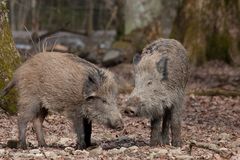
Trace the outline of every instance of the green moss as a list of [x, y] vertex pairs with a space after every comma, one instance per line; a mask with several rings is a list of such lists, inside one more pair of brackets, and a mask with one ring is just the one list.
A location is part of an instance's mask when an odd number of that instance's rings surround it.
[[224, 0], [225, 7], [226, 6], [228, 6], [231, 2], [231, 0]]
[[206, 51], [207, 58], [208, 60], [217, 59], [223, 60], [229, 63], [230, 63], [231, 60], [229, 52], [230, 45], [230, 41], [231, 41], [229, 36], [228, 36], [226, 32], [224, 32], [224, 34], [215, 33], [211, 35], [212, 36], [208, 38], [208, 43]]
[[[0, 32], [0, 89], [2, 89], [11, 79], [14, 71], [20, 63], [20, 57], [14, 46], [14, 45], [7, 18], [7, 10], [5, 0], [0, 3], [1, 14], [0, 12], [1, 19]], [[12, 113], [16, 112], [16, 93], [13, 89], [9, 94], [2, 98], [1, 99], [0, 103], [1, 107]]]
[[191, 62], [195, 65], [200, 65], [206, 61], [205, 52], [205, 38], [203, 32], [202, 34], [201, 26], [199, 26], [199, 24], [197, 20], [192, 20], [192, 21], [187, 29], [185, 34], [184, 41], [187, 45], [188, 51], [190, 52], [189, 54], [189, 58]]
[[117, 41], [112, 44], [112, 48], [123, 49], [127, 48], [132, 45], [128, 42], [124, 41]]
[[178, 40], [183, 43], [184, 46], [187, 50], [188, 55], [190, 62], [194, 65], [198, 66], [202, 64], [206, 61], [205, 50], [206, 43], [205, 42], [205, 34], [203, 33], [201, 23], [200, 25], [198, 17], [186, 17], [188, 18], [184, 20], [184, 22], [186, 21], [188, 22], [187, 26], [186, 24], [179, 21], [176, 21], [173, 27], [172, 31], [170, 35], [170, 38], [173, 38]]

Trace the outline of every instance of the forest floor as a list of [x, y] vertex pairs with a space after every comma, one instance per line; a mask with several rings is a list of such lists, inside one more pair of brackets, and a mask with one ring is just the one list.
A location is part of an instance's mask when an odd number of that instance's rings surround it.
[[[180, 159], [184, 160], [191, 159], [216, 159], [214, 160], [228, 159], [235, 160], [240, 159], [240, 96], [226, 96], [208, 94], [206, 95], [198, 94], [203, 90], [215, 89], [232, 90], [239, 90], [240, 78], [240, 72], [239, 68], [234, 68], [220, 62], [209, 62], [203, 66], [192, 69], [191, 77], [188, 85], [185, 103], [185, 107], [182, 116], [183, 121], [182, 126], [182, 133], [183, 145], [180, 149], [170, 146], [149, 147], [149, 143], [150, 125], [148, 119], [138, 118], [129, 118], [123, 115], [126, 128], [122, 131], [118, 131], [107, 129], [103, 126], [94, 122], [92, 140], [96, 145], [86, 150], [74, 150], [76, 136], [74, 133], [71, 122], [63, 116], [57, 115], [49, 115], [44, 123], [45, 138], [49, 147], [45, 148], [38, 148], [35, 134], [31, 123], [28, 127], [27, 136], [27, 140], [29, 144], [28, 150], [12, 149], [6, 147], [9, 140], [16, 140], [18, 135], [17, 128], [17, 117], [8, 115], [1, 111], [0, 114], [0, 159], [93, 159]], [[125, 78], [132, 78], [132, 72], [130, 64], [122, 64], [112, 69], [112, 70]], [[120, 94], [118, 98], [119, 105], [122, 106], [122, 102], [129, 94]]]

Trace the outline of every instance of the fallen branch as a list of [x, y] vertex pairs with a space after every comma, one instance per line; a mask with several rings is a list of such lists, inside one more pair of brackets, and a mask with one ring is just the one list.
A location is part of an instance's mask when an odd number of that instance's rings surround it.
[[240, 96], [240, 91], [236, 90], [228, 90], [217, 88], [212, 88], [214, 89], [210, 89], [204, 90], [196, 91], [188, 93], [189, 95], [191, 94], [201, 96], [222, 96], [231, 97], [229, 96], [233, 97]]
[[42, 154], [43, 154], [46, 159], [48, 159], [48, 158], [45, 153], [43, 149], [39, 149]]
[[225, 158], [229, 158], [233, 155], [232, 152], [231, 152], [228, 150], [224, 148], [220, 148], [215, 144], [206, 143], [202, 142], [191, 141], [189, 146], [190, 150], [190, 154], [189, 152], [190, 156], [192, 152], [192, 148], [195, 147], [206, 149], [210, 150], [218, 154], [222, 157]]

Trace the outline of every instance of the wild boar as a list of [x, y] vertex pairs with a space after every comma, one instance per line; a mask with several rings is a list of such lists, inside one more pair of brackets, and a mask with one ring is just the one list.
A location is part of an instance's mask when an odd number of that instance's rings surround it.
[[[181, 146], [181, 112], [185, 89], [188, 80], [189, 72], [189, 66], [188, 59], [186, 55], [186, 51], [182, 45], [178, 41], [171, 39], [159, 39], [146, 46], [143, 50], [141, 55], [136, 55], [133, 60], [135, 75], [135, 87], [126, 102], [127, 107], [125, 109], [125, 113], [129, 116], [142, 116], [149, 117], [151, 121], [151, 132], [150, 145], [156, 145], [169, 144], [169, 130], [171, 125], [172, 145], [175, 146]], [[160, 129], [162, 124], [162, 130]]]
[[15, 71], [13, 78], [9, 83], [2, 91], [2, 95], [7, 94], [9, 90], [15, 86], [19, 94], [18, 101], [18, 118], [19, 140], [19, 144], [21, 148], [26, 149], [27, 147], [25, 134], [28, 121], [33, 121], [33, 122], [37, 135], [39, 146], [46, 146], [42, 129], [42, 124], [49, 110], [55, 112], [62, 113], [72, 120], [77, 136], [77, 149], [83, 149], [91, 145], [92, 120], [93, 122], [95, 120], [111, 128], [120, 130], [124, 127], [121, 115], [116, 105], [117, 85], [115, 81], [114, 76], [110, 71], [98, 67], [93, 64], [71, 54], [66, 53], [48, 52], [44, 52], [35, 55], [30, 59], [28, 60]]

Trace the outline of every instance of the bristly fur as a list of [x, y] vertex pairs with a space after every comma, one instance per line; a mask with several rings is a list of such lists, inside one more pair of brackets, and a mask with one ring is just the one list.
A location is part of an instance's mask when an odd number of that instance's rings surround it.
[[181, 111], [184, 95], [185, 88], [187, 83], [189, 72], [189, 66], [186, 51], [180, 43], [172, 39], [159, 39], [148, 45], [144, 48], [139, 62], [134, 65], [135, 77], [135, 87], [128, 100], [127, 101], [127, 108], [125, 109], [125, 113], [130, 116], [142, 116], [149, 117], [151, 121], [150, 144], [154, 146], [157, 145], [169, 144], [169, 131], [171, 128], [171, 133], [172, 145], [177, 147], [181, 146], [182, 141], [181, 138]]
[[[19, 99], [18, 104], [19, 112], [24, 112], [29, 109], [32, 104], [38, 103], [42, 103], [42, 106], [54, 112], [63, 112], [70, 116], [74, 113], [77, 107], [81, 106], [82, 103], [85, 103], [84, 94], [89, 95], [94, 92], [97, 96], [114, 101], [113, 99], [117, 92], [117, 85], [114, 79], [114, 75], [112, 73], [105, 69], [100, 68], [93, 64], [74, 55], [65, 53], [47, 52], [43, 52], [35, 55], [31, 58], [26, 61], [22, 66], [18, 68], [14, 74], [13, 79], [15, 83], [17, 90], [19, 94]], [[112, 110], [118, 111], [118, 110], [114, 103]], [[107, 113], [102, 117], [106, 118]], [[8, 90], [8, 85], [5, 90]], [[88, 113], [84, 112], [84, 114], [90, 114]], [[3, 94], [7, 94], [4, 91]], [[111, 107], [108, 109], [111, 110]]]
[[[134, 66], [135, 72], [135, 88], [130, 96], [131, 97], [135, 96], [139, 96], [142, 104], [139, 110], [141, 111], [140, 115], [152, 116], [158, 114], [156, 113], [162, 114], [165, 107], [170, 107], [177, 101], [181, 102], [183, 97], [189, 74], [189, 67], [188, 60], [186, 55], [186, 51], [182, 45], [178, 41], [171, 39], [159, 39], [146, 46], [143, 50], [141, 56], [141, 60]], [[152, 81], [152, 87], [149, 88], [147, 85], [148, 81]], [[138, 103], [134, 104], [137, 105]]]
[[[78, 57], [78, 56], [71, 54], [67, 54], [66, 56], [70, 59], [75, 62], [80, 63], [88, 67], [89, 68], [91, 68], [91, 70], [89, 70], [89, 75], [90, 73], [89, 77], [95, 77], [97, 74], [99, 78], [100, 78], [99, 80], [103, 83], [105, 79], [106, 81], [107, 76], [106, 74], [106, 70], [104, 70], [87, 61]], [[91, 79], [94, 80], [94, 79], [95, 78]]]
[[162, 80], [168, 80], [168, 74], [167, 65], [168, 59], [166, 57], [162, 57], [159, 61], [159, 62], [156, 63], [156, 67], [159, 73], [162, 74]]
[[91, 145], [91, 132], [92, 128], [91, 121], [95, 121], [103, 124], [108, 127], [115, 129], [123, 129], [124, 126], [120, 112], [117, 107], [116, 103], [117, 87], [113, 74], [109, 71], [98, 67], [82, 59], [67, 53], [47, 52], [43, 52], [35, 55], [29, 59], [20, 67], [16, 70], [13, 76], [13, 80], [5, 87], [2, 94], [5, 95], [15, 85], [19, 95], [18, 102], [18, 117], [19, 139], [20, 148], [27, 149], [26, 138], [26, 128], [28, 122], [32, 121], [37, 133], [37, 138], [40, 146], [46, 146], [42, 129], [42, 124], [49, 111], [56, 112], [64, 114], [72, 120], [74, 128], [77, 134], [77, 149], [83, 149]]

